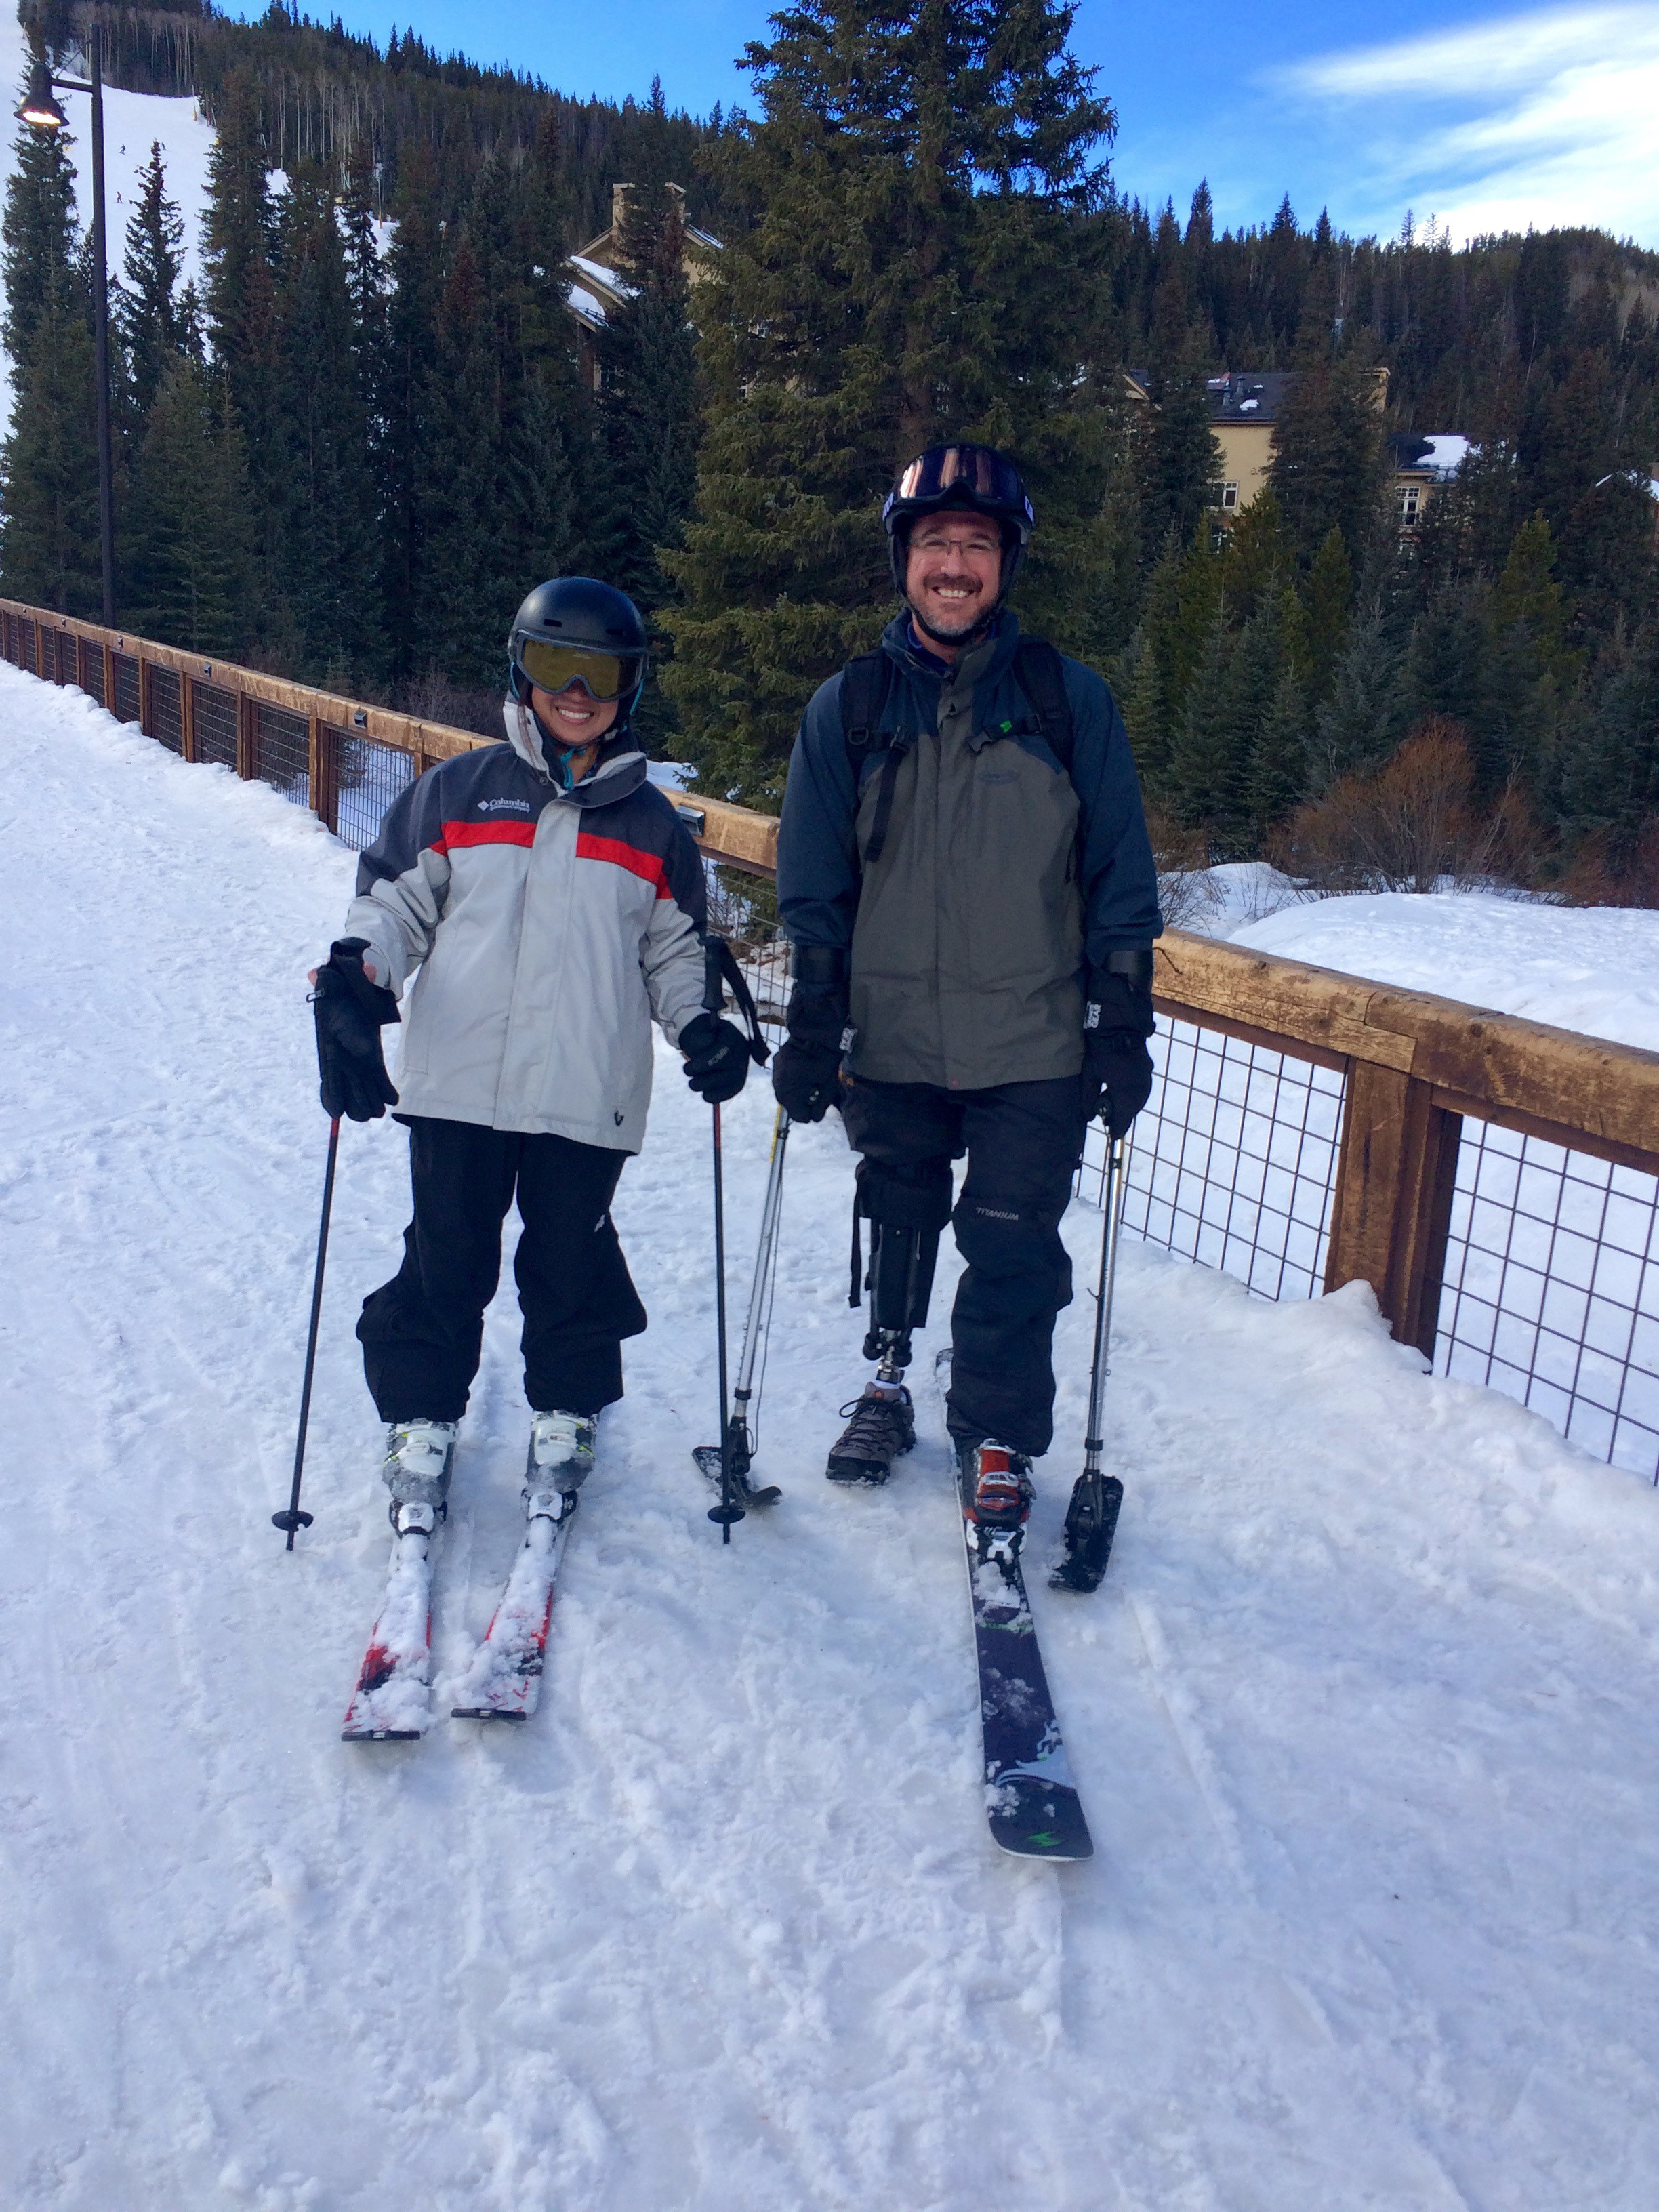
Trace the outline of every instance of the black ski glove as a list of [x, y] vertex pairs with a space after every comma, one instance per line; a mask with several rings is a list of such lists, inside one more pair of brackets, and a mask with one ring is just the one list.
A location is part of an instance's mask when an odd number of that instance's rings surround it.
[[722, 1104], [735, 1097], [743, 1089], [751, 1060], [749, 1040], [735, 1024], [707, 1010], [686, 1023], [679, 1033], [679, 1048], [685, 1055], [687, 1080], [692, 1090], [710, 1104]]
[[394, 994], [368, 981], [362, 963], [368, 940], [354, 938], [332, 944], [329, 960], [318, 969], [313, 996], [322, 1106], [331, 1120], [343, 1115], [359, 1122], [383, 1116], [387, 1106], [398, 1103], [398, 1094], [388, 1079], [381, 1050], [380, 1028], [401, 1020]]
[[1123, 1137], [1151, 1095], [1154, 1070], [1146, 1040], [1156, 1029], [1151, 998], [1152, 953], [1121, 952], [1109, 955], [1107, 968], [1090, 970], [1085, 1015], [1085, 1059], [1081, 1081], [1086, 1117], [1103, 1116], [1114, 1139]]
[[786, 1018], [787, 1037], [772, 1063], [774, 1095], [793, 1122], [819, 1122], [839, 1098], [838, 1077], [848, 1014], [846, 951], [834, 948], [796, 946], [793, 957], [794, 984]]

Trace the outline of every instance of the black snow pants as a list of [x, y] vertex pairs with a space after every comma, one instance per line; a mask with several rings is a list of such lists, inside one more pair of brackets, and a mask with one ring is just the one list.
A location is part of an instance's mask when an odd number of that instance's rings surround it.
[[481, 1358], [483, 1316], [499, 1280], [503, 1221], [515, 1194], [523, 1224], [514, 1270], [522, 1313], [526, 1395], [532, 1408], [592, 1414], [623, 1396], [621, 1342], [647, 1326], [608, 1210], [628, 1154], [549, 1134], [527, 1134], [434, 1118], [409, 1116], [414, 1217], [404, 1234], [404, 1258], [398, 1274], [366, 1299], [357, 1328], [368, 1385], [383, 1420], [460, 1419]]
[[[989, 1435], [1033, 1457], [1047, 1450], [1053, 1435], [1052, 1339], [1056, 1316], [1072, 1298], [1072, 1268], [1058, 1230], [1082, 1151], [1086, 1123], [1079, 1079], [1070, 1078], [954, 1091], [931, 1085], [853, 1081], [842, 1106], [849, 1141], [863, 1157], [859, 1176], [860, 1211], [869, 1218], [907, 1227], [942, 1227], [949, 1218], [966, 1261], [952, 1312], [953, 1361], [947, 1420], [953, 1436], [978, 1441]], [[967, 1176], [952, 1216], [950, 1162], [967, 1153]]]

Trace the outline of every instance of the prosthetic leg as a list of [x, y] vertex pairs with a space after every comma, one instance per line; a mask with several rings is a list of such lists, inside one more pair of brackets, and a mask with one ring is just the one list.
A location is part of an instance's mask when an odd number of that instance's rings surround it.
[[[904, 1175], [866, 1159], [860, 1164], [855, 1203], [850, 1304], [858, 1305], [863, 1288], [871, 1295], [870, 1325], [864, 1341], [864, 1356], [877, 1362], [877, 1375], [857, 1400], [841, 1410], [849, 1423], [830, 1455], [826, 1473], [831, 1481], [878, 1484], [886, 1481], [894, 1460], [915, 1445], [914, 1407], [902, 1376], [912, 1358], [912, 1334], [927, 1321], [940, 1234], [950, 1215], [951, 1181], [948, 1163], [935, 1162]], [[865, 1218], [872, 1224], [868, 1271], [863, 1268], [859, 1224]]]

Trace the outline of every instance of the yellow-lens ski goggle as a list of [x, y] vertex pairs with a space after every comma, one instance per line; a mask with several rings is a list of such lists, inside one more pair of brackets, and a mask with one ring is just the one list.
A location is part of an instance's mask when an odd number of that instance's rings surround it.
[[517, 664], [534, 685], [551, 694], [559, 694], [580, 682], [596, 702], [610, 702], [632, 693], [639, 684], [641, 662], [638, 655], [620, 655], [586, 647], [521, 636], [514, 640]]

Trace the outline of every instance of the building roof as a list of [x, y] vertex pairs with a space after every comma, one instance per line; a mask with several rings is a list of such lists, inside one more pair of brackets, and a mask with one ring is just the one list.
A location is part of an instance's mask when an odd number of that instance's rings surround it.
[[1270, 422], [1275, 420], [1295, 380], [1295, 372], [1255, 371], [1235, 372], [1206, 380], [1212, 420], [1230, 422]]

